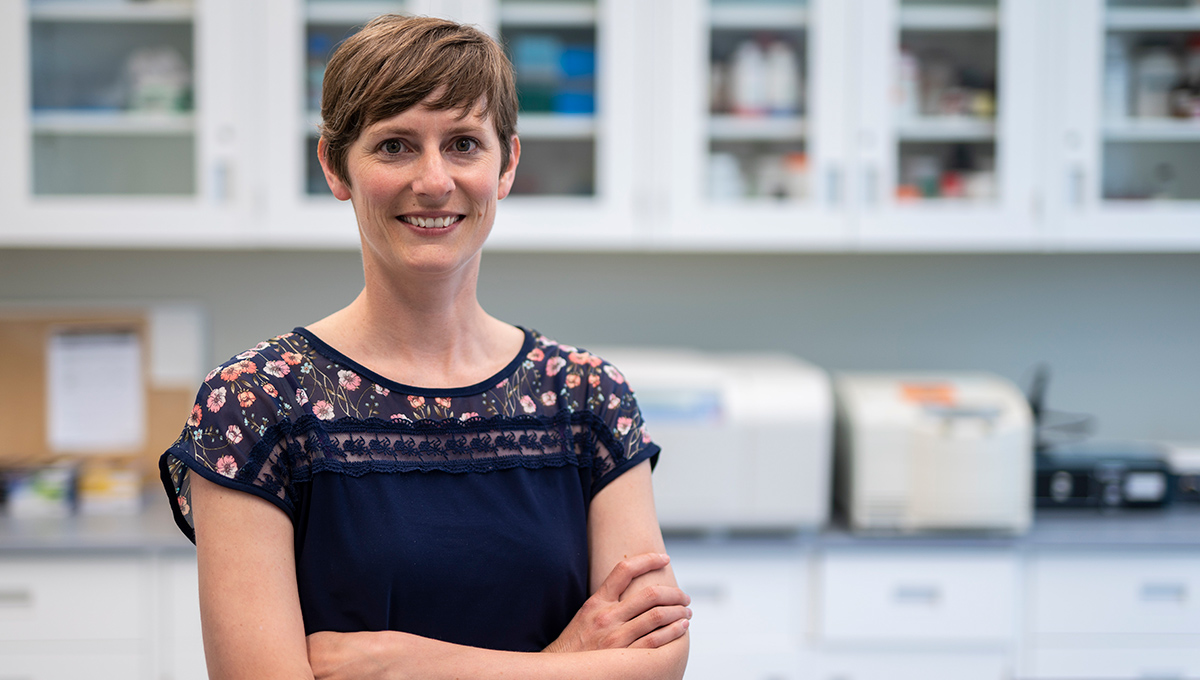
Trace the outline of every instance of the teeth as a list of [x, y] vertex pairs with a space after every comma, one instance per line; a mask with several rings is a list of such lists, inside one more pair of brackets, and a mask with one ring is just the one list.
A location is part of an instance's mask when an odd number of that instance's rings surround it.
[[457, 217], [446, 217], [433, 218], [413, 217], [403, 217], [402, 219], [409, 223], [422, 228], [443, 228], [448, 226], [457, 220]]

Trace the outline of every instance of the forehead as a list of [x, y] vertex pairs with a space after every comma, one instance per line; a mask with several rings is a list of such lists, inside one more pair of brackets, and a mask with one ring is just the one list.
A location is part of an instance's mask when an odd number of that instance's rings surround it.
[[471, 107], [454, 107], [446, 108], [435, 106], [443, 92], [440, 89], [432, 93], [418, 104], [398, 113], [370, 124], [363, 129], [364, 134], [383, 129], [395, 128], [396, 126], [444, 129], [482, 128], [494, 132], [494, 127], [490, 113], [482, 100], [475, 102]]

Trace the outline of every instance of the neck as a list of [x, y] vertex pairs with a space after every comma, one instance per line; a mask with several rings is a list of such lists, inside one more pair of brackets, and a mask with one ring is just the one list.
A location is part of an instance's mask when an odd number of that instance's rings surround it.
[[479, 263], [477, 258], [466, 270], [441, 277], [416, 276], [404, 278], [381, 276], [367, 268], [364, 289], [349, 306], [309, 326], [314, 333], [346, 355], [374, 371], [402, 383], [423, 387], [457, 387], [473, 384], [492, 375], [509, 361], [519, 348], [521, 331], [488, 315], [479, 304], [475, 294]]

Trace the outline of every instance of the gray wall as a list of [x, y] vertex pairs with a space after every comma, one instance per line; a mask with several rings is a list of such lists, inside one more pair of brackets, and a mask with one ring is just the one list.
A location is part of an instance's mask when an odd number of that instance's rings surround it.
[[[492, 252], [485, 254], [480, 293], [485, 308], [497, 316], [580, 346], [642, 343], [720, 349], [786, 349], [830, 370], [951, 369], [990, 370], [1024, 384], [1033, 365], [1046, 361], [1054, 371], [1048, 399], [1052, 407], [1095, 415], [1100, 437], [1200, 440], [1200, 254], [789, 254], [561, 254]], [[211, 365], [267, 337], [316, 319], [348, 302], [363, 284], [358, 253], [267, 252], [16, 250], [0, 250], [0, 302], [123, 302], [194, 301], [207, 309], [211, 326]]]

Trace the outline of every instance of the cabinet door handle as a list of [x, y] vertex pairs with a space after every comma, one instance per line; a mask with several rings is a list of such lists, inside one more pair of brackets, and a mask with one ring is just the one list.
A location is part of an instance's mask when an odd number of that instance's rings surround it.
[[934, 585], [903, 584], [897, 586], [893, 592], [893, 600], [899, 604], [934, 606], [941, 600], [941, 589]]
[[832, 208], [838, 207], [842, 202], [842, 188], [841, 183], [842, 175], [840, 167], [832, 164], [827, 171], [827, 199], [828, 205]]
[[724, 602], [728, 597], [728, 593], [726, 588], [718, 584], [694, 584], [687, 586], [686, 591], [693, 601], [698, 600], [719, 603]]
[[864, 203], [866, 206], [874, 208], [879, 204], [879, 171], [873, 164], [864, 169], [863, 187]]
[[1144, 583], [1140, 590], [1140, 599], [1145, 602], [1169, 602], [1182, 603], [1187, 600], [1187, 586], [1182, 583]]
[[1068, 200], [1073, 207], [1082, 210], [1085, 204], [1086, 173], [1081, 165], [1075, 165], [1068, 171]]
[[32, 608], [33, 602], [33, 597], [32, 592], [28, 589], [0, 589], [0, 611]]

